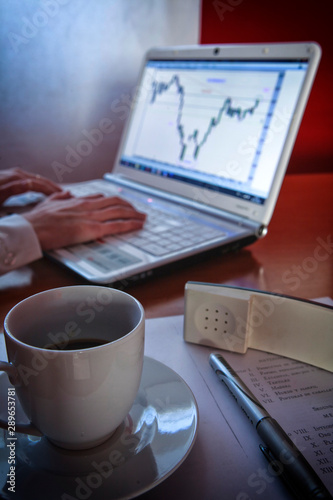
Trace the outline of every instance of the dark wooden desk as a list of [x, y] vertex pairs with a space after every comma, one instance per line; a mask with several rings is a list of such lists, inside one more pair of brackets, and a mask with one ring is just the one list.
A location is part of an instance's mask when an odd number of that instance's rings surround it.
[[[162, 276], [150, 278], [144, 282], [130, 285], [126, 291], [136, 297], [144, 306], [147, 318], [183, 314], [185, 284], [188, 280], [221, 283], [283, 293], [304, 298], [328, 296], [333, 297], [333, 212], [332, 208], [333, 174], [286, 176], [277, 205], [266, 237], [238, 252], [202, 260], [198, 264], [186, 266]], [[87, 283], [70, 272], [45, 258], [33, 264], [0, 277], [0, 308], [1, 322], [12, 306], [26, 297], [49, 288]]]
[[[305, 298], [328, 296], [333, 297], [333, 216], [332, 207], [333, 175], [321, 174], [317, 175], [288, 176], [285, 180], [267, 236], [249, 247], [233, 254], [223, 255], [208, 259], [202, 259], [199, 264], [183, 267], [178, 270], [128, 287], [127, 291], [142, 302], [148, 318], [182, 314], [184, 305], [184, 284], [190, 280], [228, 284], [284, 293]], [[210, 452], [209, 444], [214, 437], [207, 428], [209, 420], [207, 414], [201, 407], [203, 417], [198, 439], [195, 447], [186, 461], [169, 479], [144, 495], [145, 499], [166, 498], [204, 498], [205, 481], [209, 482], [210, 491], [216, 491], [215, 499], [219, 494], [220, 482], [219, 465], [209, 468], [209, 472], [200, 479], [193, 478], [193, 471], [196, 465], [203, 457], [207, 458]], [[1, 321], [13, 305], [28, 296], [49, 288], [77, 284], [86, 283], [73, 274], [45, 258], [37, 262], [0, 278], [0, 307]], [[281, 485], [273, 483], [277, 498], [286, 498]], [[257, 467], [261, 463], [256, 455], [254, 460]], [[203, 440], [209, 438], [206, 448]]]

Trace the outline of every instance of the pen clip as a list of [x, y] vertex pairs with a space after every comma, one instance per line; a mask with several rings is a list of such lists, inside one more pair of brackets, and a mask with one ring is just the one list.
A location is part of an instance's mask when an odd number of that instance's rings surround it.
[[302, 500], [302, 498], [299, 494], [295, 489], [293, 485], [288, 479], [284, 473], [283, 464], [275, 458], [270, 449], [266, 446], [259, 444], [260, 449], [268, 461], [271, 468], [276, 477], [280, 477], [284, 482], [289, 489], [298, 500]]
[[282, 472], [281, 469], [277, 464], [277, 462], [275, 458], [268, 447], [261, 444], [259, 444], [259, 447], [262, 452], [268, 461], [273, 470], [275, 474], [279, 474], [279, 476]]

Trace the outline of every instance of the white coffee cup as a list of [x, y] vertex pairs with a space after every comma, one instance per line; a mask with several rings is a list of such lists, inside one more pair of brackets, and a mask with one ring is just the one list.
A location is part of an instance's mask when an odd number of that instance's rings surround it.
[[[141, 379], [144, 351], [144, 311], [141, 304], [133, 297], [119, 290], [98, 286], [83, 285], [53, 289], [33, 295], [14, 306], [5, 318], [5, 340], [9, 363], [0, 361], [0, 369], [7, 372], [30, 423], [24, 430], [28, 433], [41, 433], [56, 445], [70, 449], [83, 449], [96, 446], [110, 437], [127, 415], [135, 399]], [[103, 345], [95, 345], [98, 340], [106, 341]]]

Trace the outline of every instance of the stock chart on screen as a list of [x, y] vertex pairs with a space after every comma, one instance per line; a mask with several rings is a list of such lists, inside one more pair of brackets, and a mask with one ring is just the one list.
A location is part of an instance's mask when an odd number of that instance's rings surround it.
[[[284, 64], [267, 64], [241, 62], [236, 64], [222, 63], [151, 61], [145, 69], [142, 87], [137, 97], [135, 112], [125, 146], [124, 165], [133, 163], [159, 174], [161, 168], [170, 175], [181, 176], [191, 181], [192, 174], [206, 183], [213, 178], [234, 185], [253, 186], [253, 192], [260, 194], [266, 190], [264, 183], [274, 169], [278, 158], [273, 159], [285, 137], [297, 96], [297, 91], [304, 71], [298, 72]], [[255, 185], [260, 174], [261, 185]], [[266, 170], [263, 175], [263, 164]]]

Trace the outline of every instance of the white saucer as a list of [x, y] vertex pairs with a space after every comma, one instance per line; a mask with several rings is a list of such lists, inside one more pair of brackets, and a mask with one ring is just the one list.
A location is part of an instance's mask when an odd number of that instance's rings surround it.
[[[150, 490], [169, 476], [178, 468], [188, 455], [194, 443], [197, 434], [198, 420], [198, 408], [193, 394], [182, 378], [167, 366], [149, 357], [145, 357], [141, 384], [134, 404], [127, 418], [108, 441], [93, 449], [80, 451], [69, 451], [56, 447], [45, 438], [16, 433], [17, 440], [15, 446], [16, 459], [15, 480], [15, 494], [7, 490], [9, 448], [6, 446], [10, 439], [6, 431], [0, 430], [0, 497], [4, 499], [27, 500], [70, 500], [80, 498], [88, 498], [96, 500], [130, 499]], [[2, 401], [7, 400], [7, 392], [10, 385], [6, 374], [1, 374], [0, 379], [0, 397]], [[17, 400], [16, 415], [17, 421], [23, 413]], [[2, 405], [1, 416], [3, 418], [6, 405]]]

